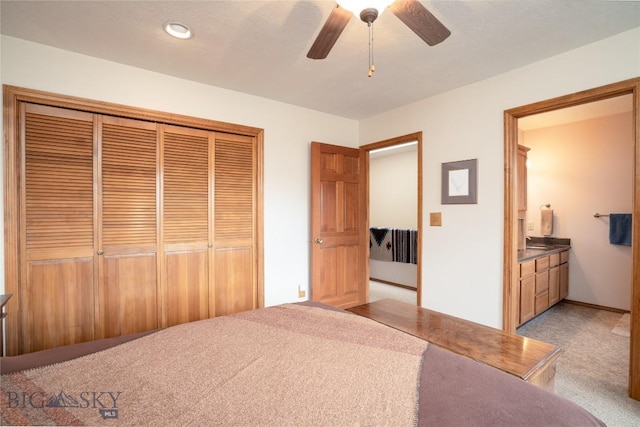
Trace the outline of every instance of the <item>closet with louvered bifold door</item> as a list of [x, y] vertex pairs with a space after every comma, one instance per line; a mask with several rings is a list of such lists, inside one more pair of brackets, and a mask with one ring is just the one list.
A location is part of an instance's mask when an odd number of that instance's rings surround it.
[[256, 174], [255, 140], [251, 137], [216, 133], [215, 144], [215, 152], [214, 249], [214, 287], [215, 295], [213, 296], [215, 315], [218, 316], [251, 309], [257, 299], [257, 287], [253, 284], [257, 281], [255, 265], [257, 261], [256, 216], [257, 189], [253, 178]]
[[23, 103], [19, 112], [23, 130], [20, 143], [23, 162], [24, 179], [20, 181], [20, 216], [23, 220], [20, 225], [19, 267], [20, 281], [19, 286], [20, 310], [17, 316], [8, 316], [7, 321], [19, 321], [19, 354], [95, 339], [94, 331], [97, 269], [97, 256], [95, 250], [97, 243], [96, 217], [97, 199], [95, 181], [97, 177], [95, 153], [97, 141], [93, 138], [97, 124], [93, 114]]
[[165, 267], [162, 286], [164, 290], [165, 320], [166, 326], [209, 318], [209, 307], [212, 255], [210, 244], [212, 240], [212, 205], [210, 196], [213, 190], [211, 173], [213, 137], [213, 132], [170, 126], [163, 126], [161, 132], [161, 143], [163, 155], [162, 166], [163, 221], [162, 225]]
[[99, 271], [96, 331], [98, 338], [118, 336], [159, 328], [158, 315], [157, 270], [158, 262], [157, 227], [158, 219], [157, 180], [158, 159], [157, 148], [157, 124], [149, 122], [105, 116], [97, 116], [98, 170], [97, 250]]
[[250, 309], [258, 307], [257, 274], [257, 163], [256, 138], [21, 102], [18, 122], [20, 131], [17, 143], [24, 172], [18, 188], [20, 217], [18, 265], [20, 274], [17, 289], [19, 312], [8, 329], [17, 332], [17, 339], [8, 340], [9, 345], [18, 342], [7, 354], [20, 354], [69, 344], [145, 331]]

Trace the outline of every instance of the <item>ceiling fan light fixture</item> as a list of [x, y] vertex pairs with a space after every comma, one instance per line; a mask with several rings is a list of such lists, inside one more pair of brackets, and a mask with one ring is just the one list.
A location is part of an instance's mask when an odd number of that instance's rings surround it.
[[373, 8], [364, 8], [360, 13], [360, 19], [364, 22], [370, 25], [376, 20], [379, 14], [377, 9]]
[[168, 21], [163, 24], [164, 30], [170, 35], [176, 38], [181, 39], [187, 39], [192, 38], [193, 34], [189, 27], [182, 23], [175, 21]]
[[451, 35], [451, 31], [445, 27], [442, 23], [417, 0], [400, 0], [396, 1], [386, 0], [335, 0], [339, 3], [332, 8], [331, 12], [322, 27], [307, 55], [308, 58], [316, 60], [326, 58], [354, 14], [360, 14], [360, 19], [366, 23], [369, 29], [370, 61], [370, 73], [373, 73], [373, 22], [388, 6], [392, 13], [428, 45], [433, 46], [442, 42]]
[[376, 9], [380, 16], [384, 11], [394, 0], [338, 0], [338, 3], [341, 7], [350, 11], [356, 16], [361, 17], [362, 12], [367, 9]]

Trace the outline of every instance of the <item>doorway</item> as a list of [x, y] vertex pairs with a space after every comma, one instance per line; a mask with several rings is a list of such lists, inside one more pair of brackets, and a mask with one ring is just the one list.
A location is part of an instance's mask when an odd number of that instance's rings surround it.
[[[526, 218], [519, 221], [520, 234], [539, 242], [543, 239], [570, 239], [571, 249], [568, 253], [569, 276], [571, 283], [567, 300], [623, 312], [630, 310], [631, 287], [631, 246], [609, 243], [610, 213], [630, 213], [632, 208], [633, 178], [632, 95], [623, 95], [616, 97], [520, 118], [518, 122], [518, 143], [527, 147], [526, 188], [525, 194], [527, 203]], [[553, 220], [544, 237], [541, 226], [543, 212], [552, 214]], [[520, 240], [519, 247], [526, 246]]]
[[[633, 181], [637, 184], [640, 180], [640, 78], [637, 78], [613, 84], [508, 110], [504, 114], [505, 143], [504, 148], [505, 163], [504, 184], [504, 211], [505, 215], [504, 232], [503, 287], [503, 329], [514, 333], [517, 325], [518, 283], [518, 272], [516, 268], [518, 227], [517, 218], [516, 170], [517, 158], [518, 132], [518, 119], [538, 114], [629, 94], [633, 95], [633, 112], [634, 128], [633, 133], [635, 160]], [[629, 384], [629, 397], [640, 401], [640, 252], [635, 244], [632, 248], [632, 279]], [[635, 218], [640, 218], [640, 185], [634, 185], [632, 212]], [[640, 238], [640, 222], [636, 220], [633, 225], [633, 242], [638, 242]]]
[[[421, 306], [421, 253], [422, 197], [422, 132], [418, 132], [365, 145], [359, 148], [367, 152], [367, 172], [371, 178], [371, 164], [370, 164], [372, 152], [383, 149], [391, 149], [396, 148], [399, 150], [411, 143], [415, 143], [416, 161], [416, 180], [417, 192], [416, 208], [413, 213], [416, 215], [417, 231], [415, 250], [415, 303]], [[393, 276], [389, 276], [388, 280], [384, 278], [380, 279], [381, 285], [376, 284], [376, 286], [392, 286], [384, 282], [396, 283], [401, 285], [406, 284], [407, 271], [411, 271], [413, 275], [413, 269], [411, 263], [404, 265], [394, 262], [395, 266], [393, 274], [398, 276], [398, 280], [394, 280]], [[369, 178], [367, 192], [367, 212], [368, 224], [371, 220], [371, 208], [372, 204], [371, 195], [371, 180]], [[376, 271], [376, 265], [372, 266], [373, 271], [371, 275], [373, 277]], [[376, 227], [382, 225], [370, 223], [367, 227], [371, 226]], [[386, 264], [386, 261], [380, 261], [379, 264]], [[374, 259], [371, 263], [378, 263]], [[405, 294], [408, 290], [404, 290]]]

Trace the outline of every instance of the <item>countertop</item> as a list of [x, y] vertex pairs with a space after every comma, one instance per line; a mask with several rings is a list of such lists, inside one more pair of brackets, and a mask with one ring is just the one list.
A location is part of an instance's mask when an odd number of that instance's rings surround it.
[[571, 247], [570, 245], [562, 244], [555, 244], [553, 245], [548, 245], [544, 247], [541, 245], [537, 245], [533, 248], [529, 247], [523, 250], [518, 250], [518, 263], [520, 263], [543, 256], [547, 256], [552, 254], [557, 253], [570, 249]]

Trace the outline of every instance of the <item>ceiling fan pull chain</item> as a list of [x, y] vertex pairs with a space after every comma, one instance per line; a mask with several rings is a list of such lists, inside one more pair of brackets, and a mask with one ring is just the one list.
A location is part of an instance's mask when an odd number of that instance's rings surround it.
[[369, 64], [368, 77], [372, 77], [373, 73], [375, 70], [375, 66], [373, 60], [373, 24], [372, 22], [368, 22], [369, 32]]

